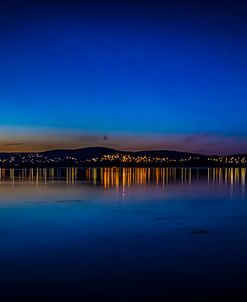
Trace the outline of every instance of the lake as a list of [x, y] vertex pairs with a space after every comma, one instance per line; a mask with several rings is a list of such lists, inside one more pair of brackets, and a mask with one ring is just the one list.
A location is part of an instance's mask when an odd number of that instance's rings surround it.
[[246, 168], [193, 169], [157, 168], [51, 168], [47, 169], [0, 170], [0, 301], [159, 301], [207, 301], [229, 297], [234, 301], [247, 296], [247, 201]]

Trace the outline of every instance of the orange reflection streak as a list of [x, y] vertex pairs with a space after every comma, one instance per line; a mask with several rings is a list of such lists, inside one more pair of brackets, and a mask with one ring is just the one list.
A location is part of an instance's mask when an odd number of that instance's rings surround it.
[[239, 184], [239, 168], [236, 168], [235, 171], [235, 182], [238, 186]]
[[241, 170], [241, 183], [243, 187], [245, 186], [246, 176], [246, 170], [247, 169], [243, 168]]
[[230, 168], [230, 181], [232, 187], [234, 184], [234, 172], [233, 168]]
[[223, 183], [222, 182], [222, 168], [219, 168], [219, 173], [218, 174], [219, 180], [219, 184]]

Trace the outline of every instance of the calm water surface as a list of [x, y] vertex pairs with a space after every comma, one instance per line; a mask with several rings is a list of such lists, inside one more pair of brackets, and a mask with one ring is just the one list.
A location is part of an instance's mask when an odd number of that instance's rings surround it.
[[229, 297], [236, 301], [247, 296], [247, 202], [246, 169], [159, 169], [134, 168], [64, 169], [0, 170], [0, 301], [165, 301], [210, 300]]

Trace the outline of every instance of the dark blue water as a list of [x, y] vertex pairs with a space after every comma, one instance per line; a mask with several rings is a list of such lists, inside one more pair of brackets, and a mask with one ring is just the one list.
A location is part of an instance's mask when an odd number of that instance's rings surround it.
[[235, 301], [247, 297], [247, 202], [246, 169], [118, 169], [61, 169], [29, 170], [0, 170], [0, 301], [178, 301], [225, 299], [229, 297]]

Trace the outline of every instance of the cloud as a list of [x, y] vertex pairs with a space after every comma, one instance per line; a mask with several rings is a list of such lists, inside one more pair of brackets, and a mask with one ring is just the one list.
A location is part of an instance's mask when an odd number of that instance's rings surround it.
[[26, 144], [23, 142], [17, 142], [15, 143], [6, 143], [5, 146], [18, 146]]
[[101, 140], [106, 141], [107, 141], [109, 137], [107, 136], [109, 135], [105, 135], [101, 136], [103, 135], [93, 134], [85, 134], [80, 136], [80, 140], [83, 142], [93, 142], [97, 141], [100, 142]]

